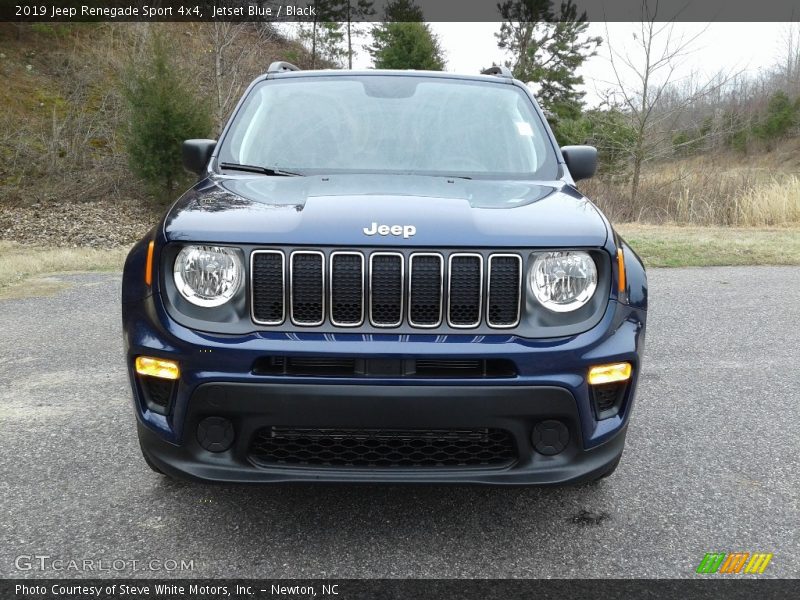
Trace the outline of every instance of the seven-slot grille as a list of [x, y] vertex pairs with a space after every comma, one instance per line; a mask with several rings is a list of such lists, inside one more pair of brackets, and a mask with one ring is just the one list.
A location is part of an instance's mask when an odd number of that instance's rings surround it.
[[336, 327], [356, 327], [367, 324], [377, 328], [392, 328], [406, 324], [414, 328], [431, 329], [446, 324], [453, 328], [475, 328], [485, 324], [493, 328], [510, 328], [519, 324], [521, 295], [522, 263], [521, 255], [502, 253], [487, 255], [465, 252], [414, 252], [407, 255], [398, 252], [378, 251], [367, 253], [356, 251], [333, 251], [327, 254], [316, 250], [297, 250], [285, 253], [280, 250], [254, 250], [251, 256], [251, 294], [252, 318], [257, 324], [276, 326], [288, 321], [297, 326], [320, 326], [327, 322]]

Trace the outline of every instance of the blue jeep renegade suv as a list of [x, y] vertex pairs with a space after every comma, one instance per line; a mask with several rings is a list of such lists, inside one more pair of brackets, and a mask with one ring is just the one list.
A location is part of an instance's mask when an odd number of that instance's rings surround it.
[[150, 468], [168, 475], [226, 482], [447, 482], [497, 484], [550, 484], [591, 480], [610, 474], [620, 461], [640, 370], [645, 337], [647, 286], [643, 264], [595, 206], [575, 188], [575, 182], [595, 173], [596, 149], [584, 145], [559, 148], [531, 92], [502, 66], [473, 76], [408, 71], [303, 71], [280, 61], [250, 85], [218, 140], [188, 140], [183, 147], [183, 163], [201, 177], [130, 252], [124, 270], [122, 301], [125, 349], [142, 452]]

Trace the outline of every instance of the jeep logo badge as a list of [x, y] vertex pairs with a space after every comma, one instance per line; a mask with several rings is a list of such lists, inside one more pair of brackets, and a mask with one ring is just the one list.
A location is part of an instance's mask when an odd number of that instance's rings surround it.
[[405, 240], [415, 235], [416, 231], [416, 227], [412, 225], [378, 225], [377, 223], [373, 222], [370, 227], [366, 227], [362, 230], [365, 235], [372, 236], [376, 234], [383, 236], [389, 235], [398, 236], [402, 235]]

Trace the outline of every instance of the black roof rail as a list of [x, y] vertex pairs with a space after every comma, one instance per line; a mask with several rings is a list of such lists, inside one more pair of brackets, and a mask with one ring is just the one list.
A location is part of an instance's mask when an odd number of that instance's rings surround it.
[[300, 71], [301, 69], [293, 64], [288, 62], [282, 61], [276, 61], [271, 63], [268, 69], [267, 73], [276, 73], [294, 71]]
[[511, 79], [513, 75], [509, 68], [505, 66], [501, 65], [492, 65], [494, 66], [485, 69], [481, 71], [481, 74], [486, 75], [493, 75]]

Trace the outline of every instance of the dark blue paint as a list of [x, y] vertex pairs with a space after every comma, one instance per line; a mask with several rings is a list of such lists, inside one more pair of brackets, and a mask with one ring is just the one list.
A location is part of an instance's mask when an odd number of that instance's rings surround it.
[[319, 246], [356, 245], [389, 246], [399, 243], [395, 236], [365, 236], [361, 230], [374, 222], [385, 224], [414, 224], [417, 232], [412, 238], [400, 241], [406, 246], [439, 247], [529, 247], [533, 238], [539, 247], [602, 247], [606, 242], [607, 228], [596, 207], [564, 182], [552, 182], [548, 185], [531, 182], [452, 179], [401, 175], [339, 175], [302, 177], [226, 176], [212, 174], [182, 197], [170, 210], [165, 221], [165, 234], [168, 241], [201, 241], [227, 243], [314, 245]]

